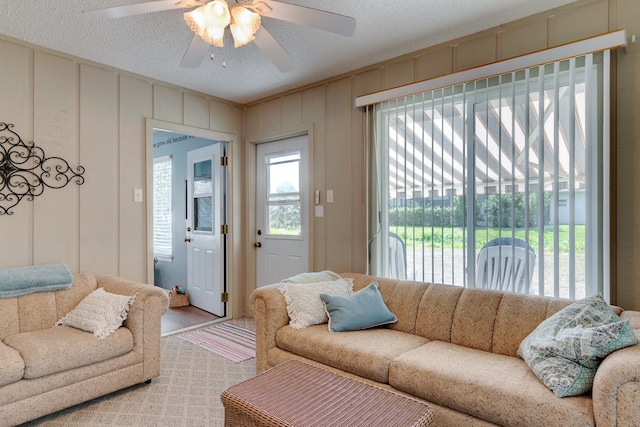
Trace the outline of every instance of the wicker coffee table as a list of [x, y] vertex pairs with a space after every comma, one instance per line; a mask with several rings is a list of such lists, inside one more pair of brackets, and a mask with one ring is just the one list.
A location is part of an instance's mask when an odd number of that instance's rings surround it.
[[434, 417], [434, 412], [429, 406], [416, 400], [297, 361], [288, 361], [228, 389], [222, 393], [221, 399], [225, 409], [225, 427], [301, 427], [320, 427], [329, 426], [338, 427], [372, 426], [389, 427], [420, 427], [430, 425]]

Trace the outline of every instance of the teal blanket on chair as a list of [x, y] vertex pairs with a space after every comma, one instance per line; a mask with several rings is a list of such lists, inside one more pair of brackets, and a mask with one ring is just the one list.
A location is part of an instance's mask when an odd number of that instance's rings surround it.
[[0, 298], [10, 298], [37, 292], [62, 290], [70, 287], [73, 281], [73, 275], [65, 265], [61, 264], [53, 264], [51, 265], [44, 265], [6, 268], [0, 268]]

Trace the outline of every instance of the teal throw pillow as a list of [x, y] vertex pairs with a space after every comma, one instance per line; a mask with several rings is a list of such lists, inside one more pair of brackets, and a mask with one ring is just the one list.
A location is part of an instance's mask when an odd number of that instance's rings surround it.
[[338, 332], [360, 330], [397, 322], [397, 318], [386, 306], [380, 293], [376, 281], [366, 287], [358, 291], [347, 297], [335, 295], [320, 294], [321, 299], [325, 305], [325, 309], [329, 319], [328, 326], [330, 332]]
[[521, 342], [518, 353], [534, 373], [557, 397], [576, 396], [589, 391], [592, 387], [597, 368], [607, 355], [619, 349], [636, 344], [638, 341], [628, 322], [619, 318], [599, 293], [581, 300], [577, 301], [543, 321], [532, 333]]

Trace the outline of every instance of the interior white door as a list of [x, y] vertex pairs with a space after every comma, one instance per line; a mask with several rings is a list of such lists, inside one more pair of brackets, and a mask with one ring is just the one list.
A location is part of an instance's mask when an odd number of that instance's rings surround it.
[[305, 135], [278, 141], [260, 144], [256, 147], [256, 225], [254, 245], [256, 249], [256, 287], [278, 282], [283, 279], [299, 273], [309, 271], [309, 197], [308, 136]]
[[221, 229], [224, 218], [224, 178], [220, 159], [222, 155], [223, 143], [216, 143], [187, 153], [187, 235], [185, 239], [187, 246], [187, 286], [191, 305], [192, 305], [219, 316], [225, 316], [224, 304], [221, 297], [224, 289], [224, 235]]

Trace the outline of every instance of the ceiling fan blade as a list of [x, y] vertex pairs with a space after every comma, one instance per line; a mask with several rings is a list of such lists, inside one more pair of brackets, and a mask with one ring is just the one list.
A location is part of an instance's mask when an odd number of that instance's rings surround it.
[[154, 12], [190, 7], [194, 6], [193, 2], [185, 2], [174, 0], [157, 0], [147, 2], [113, 7], [82, 12], [85, 18], [92, 20], [106, 20], [130, 16]]
[[260, 27], [255, 34], [254, 42], [276, 66], [283, 73], [293, 70], [296, 67], [293, 59], [289, 54], [280, 44], [264, 27]]
[[355, 30], [356, 20], [352, 17], [321, 10], [311, 8], [304, 6], [292, 4], [269, 0], [256, 0], [253, 4], [262, 16], [286, 21], [301, 25], [304, 25], [346, 36], [352, 36]]
[[180, 64], [181, 68], [196, 68], [200, 67], [203, 59], [205, 57], [209, 50], [210, 45], [203, 40], [200, 36], [194, 35], [184, 55]]

